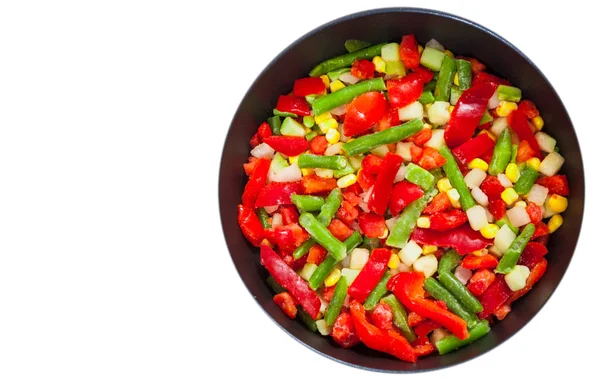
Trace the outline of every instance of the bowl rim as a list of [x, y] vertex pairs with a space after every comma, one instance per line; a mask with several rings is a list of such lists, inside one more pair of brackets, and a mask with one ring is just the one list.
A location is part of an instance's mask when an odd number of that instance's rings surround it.
[[[231, 120], [227, 133], [224, 138], [219, 167], [218, 197], [221, 228], [225, 238], [226, 234], [224, 222], [223, 205], [221, 201], [221, 179], [225, 160], [224, 153], [228, 138], [233, 129], [233, 121], [240, 111], [242, 105], [257, 82], [269, 71], [271, 67], [285, 55], [296, 48], [302, 41], [320, 33], [324, 30], [341, 23], [366, 16], [389, 13], [411, 13], [427, 15], [432, 15], [454, 20], [471, 26], [484, 33], [490, 35], [513, 50], [534, 68], [555, 94], [566, 115], [567, 120], [573, 130], [576, 145], [582, 155], [580, 144], [570, 116], [562, 100], [549, 80], [530, 58], [510, 42], [492, 30], [466, 18], [443, 11], [433, 9], [416, 7], [385, 7], [365, 10], [343, 16], [323, 24], [306, 33], [292, 42], [270, 61], [256, 77], [240, 101]], [[282, 330], [299, 343], [318, 354], [338, 363], [348, 366], [368, 371], [393, 374], [400, 374], [421, 373], [449, 368], [475, 359], [489, 352], [507, 341], [520, 331], [534, 319], [545, 306], [560, 285], [577, 251], [581, 229], [585, 214], [585, 170], [582, 162], [582, 175], [581, 222], [577, 227], [573, 252], [564, 270], [546, 299], [537, 311], [518, 328], [501, 341], [484, 351], [450, 364], [411, 370], [392, 370], [366, 366], [339, 359], [320, 350], [306, 343], [282, 326], [257, 300], [253, 299], [266, 315]], [[252, 292], [244, 280], [243, 276], [234, 260], [232, 250], [224, 239], [234, 267], [247, 291], [253, 296]]]

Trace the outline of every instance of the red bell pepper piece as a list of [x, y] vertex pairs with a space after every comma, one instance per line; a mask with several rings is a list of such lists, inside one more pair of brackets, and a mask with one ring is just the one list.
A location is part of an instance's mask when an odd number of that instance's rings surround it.
[[488, 196], [489, 200], [488, 209], [495, 219], [498, 220], [502, 218], [505, 215], [506, 211], [506, 203], [500, 198], [489, 198]]
[[413, 69], [413, 72], [419, 76], [424, 84], [425, 84], [433, 80], [434, 74], [431, 70], [428, 69], [421, 66], [418, 67]]
[[462, 340], [466, 339], [469, 335], [467, 328], [467, 323], [461, 318], [447, 310], [441, 307], [433, 301], [425, 298], [425, 292], [423, 287], [425, 280], [424, 274], [420, 272], [401, 272], [392, 277], [389, 281], [387, 286], [401, 302], [405, 306], [410, 310], [426, 318], [436, 321]]
[[530, 218], [532, 223], [536, 224], [540, 222], [542, 219], [543, 213], [541, 207], [533, 203], [529, 203], [526, 208], [526, 210]]
[[386, 331], [378, 328], [367, 321], [365, 309], [361, 304], [354, 300], [350, 304], [350, 311], [352, 319], [356, 332], [360, 341], [370, 348], [379, 351], [390, 354], [402, 360], [409, 362], [416, 362], [416, 357], [412, 348], [406, 339], [395, 331], [391, 330]]
[[342, 312], [336, 319], [330, 334], [336, 343], [343, 348], [349, 348], [354, 346], [360, 343], [360, 339], [356, 333], [353, 320], [349, 312]]
[[308, 149], [309, 145], [308, 141], [304, 137], [288, 136], [271, 136], [263, 139], [263, 142], [272, 147], [276, 151], [284, 154], [287, 156], [296, 156], [300, 154]]
[[450, 119], [445, 129], [444, 137], [449, 148], [455, 148], [467, 141], [472, 137], [486, 109], [489, 100], [495, 92], [496, 88], [492, 83], [484, 82], [483, 83], [475, 84], [470, 88], [463, 92], [451, 114]]
[[424, 169], [429, 170], [441, 167], [446, 163], [446, 159], [436, 150], [429, 147], [424, 147], [421, 156], [418, 161], [418, 165]]
[[323, 81], [320, 77], [310, 77], [306, 78], [297, 79], [294, 83], [293, 90], [293, 95], [303, 97], [309, 95], [320, 95], [326, 93], [326, 87]]
[[494, 148], [495, 144], [491, 137], [484, 133], [470, 139], [458, 147], [453, 149], [452, 151], [455, 156], [461, 163], [466, 164], [472, 160], [488, 152]]
[[294, 298], [313, 319], [317, 319], [321, 305], [321, 302], [318, 296], [302, 278], [291, 268], [267, 245], [264, 244], [260, 246], [261, 250], [261, 263], [263, 264], [275, 281], [291, 294]]
[[446, 231], [454, 229], [462, 225], [467, 222], [468, 218], [465, 212], [458, 209], [454, 209], [446, 212], [438, 212], [433, 214], [429, 217], [430, 221], [430, 229], [437, 231]]
[[361, 165], [365, 172], [372, 175], [376, 175], [380, 172], [383, 161], [383, 158], [373, 154], [369, 154], [362, 160]]
[[356, 278], [350, 286], [348, 290], [348, 295], [354, 298], [362, 304], [372, 290], [377, 284], [383, 275], [387, 267], [391, 254], [391, 253], [388, 249], [376, 248], [372, 252], [367, 262]]
[[[359, 205], [362, 201], [362, 199], [357, 195], [361, 193], [362, 193], [362, 189], [359, 187], [361, 186], [356, 183], [351, 186], [347, 188], [343, 191], [343, 196], [344, 200], [348, 202], [352, 207]], [[357, 189], [357, 191], [351, 191], [349, 190], [353, 188]]]
[[528, 119], [532, 119], [539, 115], [539, 112], [533, 102], [529, 100], [523, 100], [518, 104], [518, 109], [523, 112]]
[[359, 212], [349, 201], [344, 200], [336, 213], [336, 217], [346, 224], [347, 226], [351, 226], [358, 216]]
[[398, 109], [393, 107], [390, 107], [386, 113], [379, 122], [378, 126], [378, 130], [381, 131], [397, 125], [401, 124], [401, 122], [399, 118]]
[[528, 141], [523, 140], [519, 143], [517, 151], [516, 162], [519, 163], [526, 162], [527, 160], [536, 156], [536, 154], [535, 150], [531, 147], [530, 146]]
[[258, 128], [257, 132], [259, 135], [261, 140], [264, 142], [264, 139], [269, 137], [273, 135], [270, 127], [268, 123], [267, 122], [263, 122]]
[[339, 219], [334, 219], [329, 223], [328, 229], [332, 234], [332, 235], [342, 242], [352, 235], [353, 230], [351, 229]]
[[334, 294], [336, 285], [331, 285], [333, 286], [325, 286], [322, 291], [322, 299], [329, 303]]
[[438, 212], [444, 211], [451, 207], [450, 201], [446, 193], [438, 193], [428, 205], [427, 205], [423, 211], [423, 214], [427, 215], [431, 215]]
[[260, 136], [257, 131], [257, 133], [254, 134], [250, 140], [250, 146], [253, 148], [257, 146], [261, 143], [260, 140]]
[[265, 233], [261, 223], [258, 217], [255, 213], [252, 207], [239, 204], [238, 207], [238, 223], [241, 229], [243, 234], [250, 243], [258, 248], [265, 236]]
[[491, 269], [495, 269], [498, 264], [498, 260], [494, 255], [488, 254], [481, 256], [477, 256], [472, 254], [468, 254], [463, 260], [461, 266], [466, 269], [472, 269], [470, 270], [485, 268]]
[[300, 182], [284, 183], [275, 183], [275, 182], [267, 185], [260, 190], [256, 199], [255, 208], [278, 205], [285, 205], [292, 204], [291, 197], [292, 193], [302, 193], [303, 186]]
[[266, 184], [267, 180], [267, 175], [269, 170], [270, 164], [270, 159], [258, 159], [255, 165], [252, 173], [244, 189], [242, 196], [242, 204], [246, 206], [252, 207], [255, 203], [259, 194]]
[[563, 196], [569, 196], [570, 192], [569, 186], [566, 175], [556, 175], [549, 177], [544, 177], [537, 179], [536, 183], [549, 189], [549, 194], [557, 194]]
[[488, 269], [480, 269], [472, 275], [467, 288], [474, 296], [479, 296], [483, 294], [495, 280], [495, 275], [493, 271]]
[[410, 327], [415, 327], [422, 323], [426, 320], [423, 316], [420, 315], [415, 312], [409, 312], [407, 320]]
[[399, 155], [392, 153], [388, 153], [384, 158], [379, 174], [378, 174], [372, 191], [368, 201], [368, 208], [373, 212], [380, 215], [384, 214], [388, 206], [394, 180], [400, 166], [403, 160]]
[[485, 319], [493, 312], [505, 303], [511, 295], [512, 292], [506, 283], [503, 274], [496, 274], [494, 281], [479, 298], [480, 301], [483, 307], [483, 311], [478, 314], [479, 319]]
[[245, 170], [246, 175], [251, 176], [255, 168], [258, 161], [258, 158], [251, 156], [250, 156], [248, 160], [248, 162], [243, 164], [244, 172]]
[[294, 223], [298, 223], [299, 215], [295, 206], [291, 206], [287, 205], [288, 206], [282, 206], [278, 209], [282, 217], [282, 221], [284, 225], [292, 224]]
[[410, 146], [410, 150], [411, 160], [417, 163], [419, 162], [423, 154], [423, 149], [413, 144], [413, 145]]
[[380, 121], [387, 111], [388, 107], [387, 101], [384, 95], [379, 92], [367, 92], [357, 97], [351, 102], [347, 106], [343, 130], [345, 136], [350, 137], [363, 133]]
[[286, 315], [292, 319], [296, 318], [297, 312], [296, 303], [292, 296], [287, 292], [281, 292], [283, 293], [276, 294], [273, 298], [274, 303], [279, 306]]
[[481, 184], [480, 188], [489, 199], [495, 199], [500, 198], [501, 194], [505, 189], [502, 185], [500, 181], [497, 177], [488, 174]]
[[393, 323], [392, 325], [393, 318], [392, 311], [389, 305], [385, 304], [378, 303], [367, 315], [370, 321], [378, 328], [384, 330], [393, 330]]
[[430, 140], [433, 134], [431, 129], [429, 129], [425, 128], [417, 133], [405, 139], [405, 142], [412, 142], [417, 146], [423, 146], [426, 142]]
[[[540, 222], [536, 225], [536, 229], [531, 239], [534, 239], [548, 236], [549, 232], [548, 226], [544, 223]], [[545, 244], [547, 243], [542, 243]]]
[[305, 194], [312, 194], [316, 193], [329, 192], [337, 187], [337, 181], [333, 178], [324, 178], [314, 175], [309, 176], [305, 176], [302, 178], [301, 185]]
[[419, 67], [420, 59], [420, 55], [418, 49], [418, 44], [416, 39], [414, 35], [403, 35], [400, 45], [400, 57], [404, 65], [408, 69], [414, 69]]
[[412, 344], [413, 349], [416, 356], [420, 357], [428, 355], [432, 353], [436, 350], [435, 346], [431, 343], [427, 337], [418, 337]]
[[375, 66], [373, 62], [368, 60], [360, 59], [362, 60], [355, 60], [352, 64], [351, 70], [351, 74], [356, 77], [363, 80], [365, 79], [369, 79], [374, 77], [375, 70]]
[[530, 291], [534, 285], [534, 284], [538, 282], [544, 274], [547, 268], [547, 261], [545, 258], [541, 258], [539, 262], [535, 264], [531, 269], [530, 267], [530, 273], [527, 280], [524, 288], [512, 293], [507, 302], [509, 304], [521, 297]]
[[471, 64], [472, 73], [476, 75], [481, 72], [485, 71], [486, 67], [483, 63], [474, 58], [458, 56], [457, 59], [461, 59], [469, 61]]
[[372, 238], [377, 238], [382, 237], [386, 230], [386, 226], [384, 217], [371, 212], [367, 213], [362, 213], [358, 218], [358, 223], [361, 230], [367, 237]]
[[318, 244], [315, 244], [310, 248], [307, 259], [307, 263], [310, 263], [318, 265], [323, 261], [327, 254], [327, 250]]
[[433, 245], [441, 247], [453, 247], [461, 255], [465, 255], [484, 248], [492, 244], [493, 240], [484, 238], [478, 231], [474, 231], [467, 223], [461, 226], [452, 230], [442, 232], [418, 228], [414, 230], [411, 236], [414, 241], [420, 244], [424, 244]]
[[517, 264], [527, 266], [531, 270], [535, 264], [541, 261], [542, 258], [548, 253], [548, 249], [544, 245], [537, 242], [529, 242], [526, 246], [521, 255]]
[[500, 85], [511, 85], [509, 81], [485, 72], [481, 71], [482, 72], [477, 73], [473, 80], [472, 85], [482, 84], [487, 83], [493, 85], [494, 90]]
[[416, 73], [411, 73], [399, 79], [388, 80], [387, 83], [388, 97], [392, 106], [398, 108], [402, 108], [410, 104], [419, 99], [423, 91], [424, 85], [423, 80], [421, 75]]
[[294, 250], [310, 237], [308, 233], [296, 223], [283, 226], [279, 226], [265, 230], [265, 234], [269, 241], [275, 244], [285, 252], [290, 252]]
[[363, 191], [367, 191], [369, 188], [375, 184], [376, 177], [373, 175], [367, 173], [362, 169], [360, 169], [357, 175], [357, 181], [360, 186], [363, 190]]
[[539, 158], [541, 157], [540, 149], [536, 139], [535, 140], [533, 129], [525, 114], [521, 111], [517, 109], [510, 113], [507, 119], [509, 127], [517, 134], [521, 142], [526, 141], [530, 147], [534, 150], [535, 154], [533, 155]]
[[315, 137], [310, 141], [309, 148], [310, 146], [311, 153], [318, 155], [323, 155], [329, 146], [329, 144], [325, 136], [321, 135]]
[[302, 116], [310, 116], [310, 107], [304, 98], [297, 97], [285, 95], [281, 95], [278, 100], [276, 107], [277, 110], [281, 112], [292, 113]]
[[485, 153], [480, 156], [480, 158], [486, 162], [486, 163], [490, 164], [493, 156], [493, 149], [489, 150]]
[[493, 313], [496, 318], [501, 321], [502, 320], [511, 312], [511, 308], [510, 304], [506, 303], [508, 304], [504, 304], [494, 311]]
[[434, 329], [441, 328], [440, 324], [432, 320], [427, 319], [415, 327], [414, 331], [418, 338], [427, 337]]

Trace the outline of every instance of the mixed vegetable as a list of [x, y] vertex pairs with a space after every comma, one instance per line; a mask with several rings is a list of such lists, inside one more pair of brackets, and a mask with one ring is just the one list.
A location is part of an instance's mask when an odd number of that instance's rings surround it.
[[295, 80], [291, 94], [280, 96], [271, 118], [261, 124], [250, 142], [253, 151], [244, 168], [249, 177], [238, 210], [238, 221], [245, 238], [260, 250], [261, 264], [271, 273], [267, 281], [276, 294], [272, 300], [291, 318], [299, 317], [311, 330], [330, 337], [343, 348], [360, 343], [408, 362], [434, 352], [445, 354], [485, 336], [492, 322], [505, 319], [514, 301], [528, 292], [546, 271], [547, 238], [563, 224], [561, 213], [567, 209], [569, 190], [567, 178], [559, 173], [564, 161], [553, 138], [543, 130], [544, 122], [533, 102], [523, 99], [521, 89], [486, 71], [485, 65], [473, 58], [457, 57], [433, 39], [422, 48], [413, 35], [407, 35], [398, 43], [371, 44], [353, 39], [346, 42], [347, 53], [317, 65], [307, 78]]

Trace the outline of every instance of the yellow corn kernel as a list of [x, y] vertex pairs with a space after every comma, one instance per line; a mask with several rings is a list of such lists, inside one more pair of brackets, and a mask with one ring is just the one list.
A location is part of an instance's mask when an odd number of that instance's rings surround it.
[[534, 157], [532, 158], [531, 158], [526, 161], [527, 165], [528, 165], [537, 171], [539, 171], [540, 166], [541, 162], [539, 158], [535, 157]]
[[438, 250], [438, 247], [434, 245], [423, 245], [422, 247], [423, 253], [421, 254], [426, 255], [432, 254]]
[[327, 75], [324, 75], [320, 76], [320, 77], [325, 85], [326, 88], [328, 88], [330, 84], [330, 80], [328, 76]]
[[548, 228], [550, 233], [552, 233], [556, 231], [563, 223], [563, 217], [559, 214], [554, 214], [550, 219], [548, 223]]
[[445, 50], [444, 53], [451, 58], [454, 58], [454, 54], [450, 51], [449, 50]]
[[397, 269], [400, 263], [400, 259], [397, 253], [392, 253], [388, 262], [388, 267], [391, 269]]
[[333, 178], [333, 174], [334, 174], [333, 170], [329, 169], [318, 168], [314, 168], [314, 171], [317, 176], [323, 178]]
[[350, 186], [357, 182], [357, 176], [354, 174], [349, 174], [347, 175], [342, 177], [337, 180], [337, 186], [340, 188], [345, 188]]
[[457, 189], [453, 188], [446, 192], [447, 197], [448, 197], [451, 204], [454, 208], [459, 208], [461, 207], [460, 202], [460, 195]]
[[302, 168], [301, 171], [303, 176], [309, 176], [314, 174], [314, 169], [312, 168]]
[[516, 183], [520, 177], [520, 172], [518, 166], [514, 163], [509, 163], [506, 168], [505, 170], [505, 174], [509, 180], [513, 183]]
[[289, 163], [292, 164], [297, 164], [298, 162], [299, 156], [290, 156], [289, 159]]
[[418, 50], [419, 54], [423, 54], [422, 53], [424, 49], [423, 46], [419, 45], [418, 46]]
[[482, 235], [483, 236], [488, 239], [494, 239], [496, 235], [499, 230], [500, 229], [498, 225], [494, 224], [488, 224], [488, 225], [484, 227], [479, 231]]
[[457, 86], [459, 85], [458, 74], [459, 73], [455, 73], [453, 81], [453, 83]]
[[329, 287], [334, 285], [338, 282], [341, 277], [341, 270], [336, 268], [327, 276], [324, 282], [325, 286]]
[[386, 228], [381, 236], [377, 237], [380, 239], [386, 239], [388, 236], [389, 232], [390, 231]]
[[525, 208], [527, 207], [527, 203], [525, 201], [521, 200], [519, 201], [518, 201], [513, 205], [516, 206], [520, 207]]
[[566, 197], [561, 196], [557, 194], [552, 194], [554, 195], [551, 195], [548, 201], [548, 206], [553, 212], [557, 213], [561, 213], [563, 212], [567, 209], [568, 205], [568, 201]]
[[385, 73], [386, 63], [381, 57], [382, 56], [375, 56], [372, 61], [375, 66], [375, 70], [380, 73]]
[[455, 107], [454, 105], [452, 105], [448, 106], [448, 109], [447, 109], [450, 114], [452, 113]]
[[539, 131], [543, 128], [544, 124], [544, 121], [541, 116], [536, 116], [536, 117], [532, 119], [533, 124], [536, 130]]
[[341, 137], [340, 133], [336, 129], [332, 128], [327, 131], [326, 136], [327, 141], [331, 144], [334, 144], [338, 143]]
[[448, 178], [446, 177], [445, 177], [438, 180], [437, 185], [438, 190], [443, 193], [445, 193], [452, 189], [453, 188]]
[[484, 171], [485, 172], [487, 172], [489, 165], [488, 167], [488, 163], [483, 160], [479, 158], [476, 158], [471, 161], [468, 164], [469, 169], [473, 169], [477, 168]]
[[488, 254], [488, 250], [484, 248], [485, 249], [482, 249], [472, 252], [473, 255], [478, 256], [484, 256]]
[[330, 89], [332, 93], [337, 91], [345, 87], [346, 86], [343, 82], [339, 80], [334, 80], [330, 85]]
[[512, 205], [514, 202], [518, 200], [519, 196], [513, 188], [507, 188], [501, 193], [501, 197], [504, 202], [508, 205]]
[[497, 137], [494, 134], [487, 130], [483, 130], [478, 133], [480, 134], [485, 134], [489, 136], [492, 140], [496, 141]]
[[430, 221], [429, 217], [419, 217], [417, 220], [417, 226], [420, 228], [429, 228], [430, 226]]
[[327, 112], [320, 115], [314, 117], [315, 121], [316, 124], [319, 125], [324, 122], [330, 119], [333, 119], [333, 117], [331, 113], [329, 112]]
[[424, 123], [423, 125], [423, 129], [431, 129], [433, 128], [431, 124], [427, 123]]
[[328, 132], [329, 129], [336, 129], [339, 127], [339, 123], [333, 118], [329, 119], [328, 119], [322, 122], [318, 125], [321, 131], [326, 132]]
[[518, 108], [517, 104], [513, 102], [501, 101], [496, 109], [496, 112], [498, 116], [503, 117], [507, 117], [510, 113]]

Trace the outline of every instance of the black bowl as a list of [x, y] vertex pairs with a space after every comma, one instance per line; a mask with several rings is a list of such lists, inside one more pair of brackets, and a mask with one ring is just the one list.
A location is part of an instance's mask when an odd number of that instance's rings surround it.
[[[258, 77], [244, 97], [232, 121], [224, 146], [220, 169], [219, 194], [221, 221], [229, 250], [240, 276], [259, 305], [283, 329], [303, 344], [321, 354], [343, 363], [372, 370], [391, 372], [416, 372], [447, 367], [469, 360], [490, 350], [503, 342], [528, 323], [547, 301], [563, 277], [574, 251], [580, 231], [584, 205], [584, 179], [581, 153], [573, 126], [562, 102], [549, 82], [535, 65], [520, 51], [498, 35], [479, 25], [459, 17], [438, 11], [410, 8], [391, 8], [366, 11], [341, 18], [317, 28], [294, 42], [272, 61]], [[352, 349], [341, 349], [330, 338], [311, 332], [299, 322], [288, 319], [272, 301], [273, 293], [265, 282], [268, 273], [259, 263], [259, 252], [245, 240], [236, 224], [237, 207], [246, 180], [242, 165], [248, 158], [250, 149], [248, 142], [259, 124], [270, 115], [279, 95], [291, 91], [294, 79], [305, 77], [313, 66], [328, 58], [344, 53], [344, 42], [348, 39], [359, 39], [372, 42], [399, 41], [404, 34], [415, 34], [420, 43], [435, 38], [456, 54], [475, 57], [487, 65], [490, 71], [509, 80], [522, 89], [525, 96], [535, 102], [545, 121], [545, 130], [557, 139], [561, 154], [567, 159], [562, 171], [569, 177], [571, 190], [568, 209], [564, 215], [564, 225], [551, 236], [547, 258], [550, 264], [545, 275], [532, 291], [513, 304], [513, 310], [506, 319], [493, 325], [491, 332], [474, 344], [444, 356], [437, 355], [422, 358], [415, 364], [405, 363], [385, 354], [373, 351], [361, 345]]]

